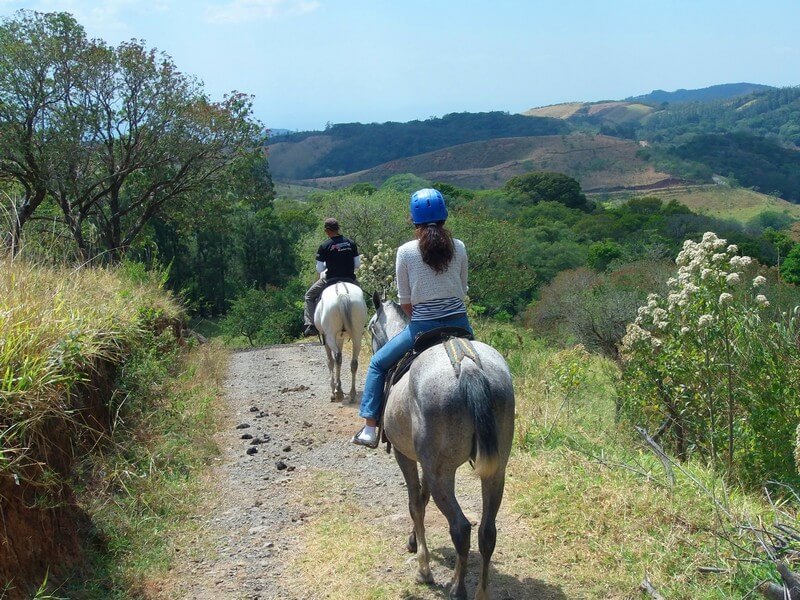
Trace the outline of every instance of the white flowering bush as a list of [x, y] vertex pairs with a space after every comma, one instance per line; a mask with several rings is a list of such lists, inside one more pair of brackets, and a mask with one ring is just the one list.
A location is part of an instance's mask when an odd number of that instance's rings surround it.
[[680, 459], [701, 458], [750, 483], [762, 483], [766, 478], [791, 479], [796, 476], [793, 457], [795, 430], [800, 419], [800, 383], [796, 315], [777, 311], [770, 304], [767, 281], [749, 256], [739, 256], [737, 248], [709, 231], [700, 242], [686, 241], [676, 260], [678, 275], [668, 281], [669, 291], [665, 298], [652, 293], [623, 338], [623, 415], [657, 435]]
[[373, 246], [371, 251], [362, 257], [361, 266], [357, 273], [357, 278], [362, 289], [370, 296], [376, 291], [383, 297], [396, 299], [395, 272], [395, 248], [389, 246], [378, 240]]

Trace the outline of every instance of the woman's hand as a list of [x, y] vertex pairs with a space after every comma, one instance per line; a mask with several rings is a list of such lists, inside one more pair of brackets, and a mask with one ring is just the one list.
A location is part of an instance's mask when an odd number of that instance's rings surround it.
[[408, 317], [412, 317], [412, 304], [408, 303], [410, 304], [402, 304], [400, 305], [402, 309]]

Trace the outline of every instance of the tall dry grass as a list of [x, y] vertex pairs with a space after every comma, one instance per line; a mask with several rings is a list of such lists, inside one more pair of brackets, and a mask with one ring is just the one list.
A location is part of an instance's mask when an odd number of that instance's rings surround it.
[[49, 443], [47, 429], [56, 422], [74, 429], [80, 420], [72, 393], [77, 385], [87, 381], [94, 370], [103, 362], [117, 363], [123, 360], [128, 347], [154, 319], [176, 319], [182, 311], [154, 282], [141, 277], [137, 281], [125, 275], [125, 269], [52, 267], [3, 256], [0, 260], [0, 471], [10, 471], [19, 479], [32, 478], [32, 473], [49, 471], [43, 461]]

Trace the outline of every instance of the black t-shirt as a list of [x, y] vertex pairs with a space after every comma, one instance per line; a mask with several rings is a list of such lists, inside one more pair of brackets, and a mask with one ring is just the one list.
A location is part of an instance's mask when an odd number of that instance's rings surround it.
[[316, 260], [326, 263], [327, 272], [326, 279], [337, 278], [355, 278], [354, 269], [354, 257], [359, 255], [355, 242], [341, 235], [339, 235], [329, 239], [320, 246], [317, 252]]

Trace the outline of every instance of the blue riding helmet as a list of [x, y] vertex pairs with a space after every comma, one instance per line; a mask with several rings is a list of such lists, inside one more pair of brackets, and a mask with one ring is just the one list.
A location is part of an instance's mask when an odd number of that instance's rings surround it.
[[410, 205], [410, 212], [412, 221], [416, 225], [444, 221], [448, 218], [448, 213], [443, 196], [438, 190], [426, 188], [417, 191], [411, 196]]

